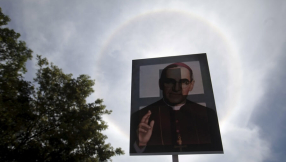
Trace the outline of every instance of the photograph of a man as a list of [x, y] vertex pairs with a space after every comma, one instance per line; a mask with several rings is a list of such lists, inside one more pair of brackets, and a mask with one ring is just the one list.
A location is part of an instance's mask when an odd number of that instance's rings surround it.
[[131, 134], [131, 144], [130, 152], [138, 153], [167, 152], [178, 152], [211, 150], [214, 148], [208, 148], [205, 146], [215, 147], [212, 142], [216, 139], [218, 126], [216, 126], [218, 122], [216, 114], [214, 110], [193, 102], [187, 99], [188, 93], [193, 90], [195, 84], [195, 80], [193, 77], [193, 71], [189, 66], [181, 62], [173, 63], [167, 66], [162, 70], [159, 82], [159, 87], [162, 92], [163, 98], [156, 102], [132, 114], [131, 119], [131, 130], [135, 130]]

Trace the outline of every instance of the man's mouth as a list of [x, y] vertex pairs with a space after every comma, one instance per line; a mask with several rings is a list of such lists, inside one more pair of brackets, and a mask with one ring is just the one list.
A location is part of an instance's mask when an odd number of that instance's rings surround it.
[[171, 96], [181, 96], [182, 94], [170, 93]]

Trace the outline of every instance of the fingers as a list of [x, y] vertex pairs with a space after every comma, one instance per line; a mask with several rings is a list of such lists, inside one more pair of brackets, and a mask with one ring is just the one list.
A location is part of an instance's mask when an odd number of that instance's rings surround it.
[[146, 133], [151, 129], [151, 125], [150, 127], [149, 125], [144, 123], [140, 123], [138, 128], [139, 132]]
[[149, 129], [153, 128], [147, 124], [143, 123], [140, 123], [139, 126], [139, 128]]
[[147, 133], [147, 130], [146, 130], [142, 128], [137, 129], [140, 131], [138, 132]]
[[146, 133], [150, 130], [152, 131], [154, 126], [154, 121], [153, 119], [150, 123], [150, 125], [144, 123], [140, 123], [138, 129], [139, 132]]
[[149, 110], [143, 117], [141, 121], [141, 123], [146, 123], [147, 125], [150, 115], [151, 115], [151, 111]]
[[153, 119], [150, 123], [150, 126], [152, 130], [154, 126], [154, 121]]
[[145, 119], [144, 123], [148, 124], [149, 120], [149, 119], [151, 115], [147, 115], [149, 116]]

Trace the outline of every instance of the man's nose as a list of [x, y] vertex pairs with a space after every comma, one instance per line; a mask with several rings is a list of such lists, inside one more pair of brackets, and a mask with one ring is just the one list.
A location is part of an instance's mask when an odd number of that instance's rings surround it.
[[181, 84], [178, 82], [176, 82], [173, 87], [173, 91], [180, 91], [181, 89]]

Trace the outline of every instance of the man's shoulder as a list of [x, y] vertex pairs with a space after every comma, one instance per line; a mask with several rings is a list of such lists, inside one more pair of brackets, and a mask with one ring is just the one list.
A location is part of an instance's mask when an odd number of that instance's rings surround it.
[[186, 100], [186, 102], [184, 106], [184, 107], [193, 108], [207, 108], [207, 107], [195, 102], [188, 100]]
[[203, 111], [214, 112], [214, 110], [210, 108], [195, 102], [193, 102], [189, 100], [187, 100], [185, 105], [181, 108], [183, 108], [183, 110], [189, 111], [193, 111], [198, 112]]
[[146, 112], [150, 110], [150, 111], [154, 110], [153, 111], [157, 109], [157, 108], [161, 106], [165, 106], [163, 99], [161, 99], [145, 107], [138, 111], [145, 112]]

